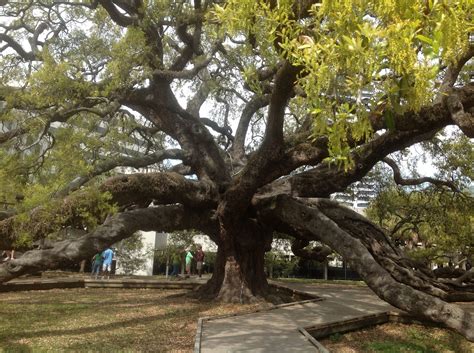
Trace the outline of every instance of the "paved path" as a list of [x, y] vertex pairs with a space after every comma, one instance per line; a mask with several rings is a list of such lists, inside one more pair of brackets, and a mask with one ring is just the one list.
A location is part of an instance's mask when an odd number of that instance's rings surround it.
[[298, 331], [298, 327], [306, 327], [320, 324], [337, 322], [343, 320], [356, 318], [370, 314], [375, 314], [397, 310], [378, 298], [368, 287], [346, 286], [336, 286], [330, 285], [286, 283], [284, 285], [290, 288], [311, 293], [323, 297], [323, 301], [292, 305], [268, 311], [239, 316], [203, 321], [201, 337], [201, 353], [232, 352], [317, 352], [316, 348]]

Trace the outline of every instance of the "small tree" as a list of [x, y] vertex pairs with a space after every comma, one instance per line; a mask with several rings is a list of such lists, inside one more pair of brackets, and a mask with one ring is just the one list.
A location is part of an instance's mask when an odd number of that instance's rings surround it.
[[144, 269], [148, 258], [153, 257], [151, 249], [147, 249], [144, 244], [142, 234], [139, 232], [135, 232], [132, 236], [125, 239], [116, 244], [116, 256], [119, 260], [118, 264], [123, 273], [128, 275], [133, 274]]
[[459, 265], [463, 265], [474, 256], [474, 198], [467, 194], [460, 194], [432, 189], [405, 190], [401, 188], [392, 187], [380, 193], [367, 210], [368, 217], [386, 228], [391, 239], [398, 245], [403, 247], [411, 257], [417, 260], [441, 264], [448, 263]]

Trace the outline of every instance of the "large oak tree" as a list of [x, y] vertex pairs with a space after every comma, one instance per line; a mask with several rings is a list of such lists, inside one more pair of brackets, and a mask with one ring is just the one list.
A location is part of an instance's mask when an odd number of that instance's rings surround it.
[[[1, 77], [0, 186], [6, 209], [1, 213], [0, 242], [3, 248], [26, 247], [34, 240], [61, 238], [46, 249], [28, 251], [20, 258], [0, 265], [0, 281], [7, 281], [20, 275], [80, 260], [140, 230], [172, 231], [191, 228], [208, 234], [218, 245], [216, 271], [200, 292], [227, 301], [249, 301], [267, 292], [263, 261], [275, 231], [294, 238], [294, 250], [307, 256], [324, 256], [327, 248], [314, 255], [303, 249], [313, 239], [340, 253], [381, 298], [408, 312], [445, 324], [474, 341], [474, 316], [447, 301], [473, 298], [472, 282], [438, 280], [429, 269], [405, 256], [378, 226], [327, 197], [359, 180], [389, 154], [430, 139], [448, 125], [456, 125], [467, 137], [474, 137], [474, 88], [466, 74], [474, 49], [468, 33], [472, 28], [471, 1], [266, 0], [192, 1], [152, 0], [32, 1], [2, 2], [0, 27]], [[119, 168], [149, 169], [147, 173], [116, 174]], [[410, 183], [433, 181], [440, 187], [453, 187], [453, 183], [413, 178]], [[88, 233], [81, 236], [70, 236], [76, 230]]]

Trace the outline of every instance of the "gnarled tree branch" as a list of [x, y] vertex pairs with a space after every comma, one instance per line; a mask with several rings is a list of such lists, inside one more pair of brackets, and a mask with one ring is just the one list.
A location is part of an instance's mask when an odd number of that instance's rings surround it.
[[407, 186], [412, 185], [419, 185], [425, 183], [430, 183], [438, 187], [445, 186], [450, 188], [454, 192], [461, 192], [458, 188], [453, 182], [441, 180], [429, 177], [411, 178], [403, 178], [399, 168], [395, 161], [387, 157], [383, 158], [383, 160], [393, 171], [394, 179], [397, 184]]
[[97, 252], [121, 240], [129, 237], [138, 230], [147, 231], [171, 231], [179, 229], [198, 229], [210, 233], [217, 231], [217, 226], [212, 220], [212, 212], [206, 209], [187, 209], [180, 205], [170, 205], [151, 208], [135, 210], [117, 214], [108, 218], [105, 223], [88, 234], [76, 239], [61, 241], [53, 244], [52, 248], [44, 250], [32, 250], [25, 253], [21, 258], [9, 261], [0, 265], [0, 284], [22, 275], [48, 269], [56, 269], [69, 264], [78, 262], [86, 258], [90, 258]]

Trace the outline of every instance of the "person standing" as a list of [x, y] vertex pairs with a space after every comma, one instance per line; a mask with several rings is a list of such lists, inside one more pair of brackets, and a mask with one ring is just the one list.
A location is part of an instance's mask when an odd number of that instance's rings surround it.
[[190, 248], [189, 247], [186, 251], [185, 263], [186, 265], [186, 278], [189, 278], [191, 273], [191, 265], [193, 257], [193, 255]]
[[199, 278], [201, 278], [202, 274], [202, 271], [204, 260], [205, 255], [202, 249], [202, 245], [198, 245], [196, 254], [195, 256], [197, 264], [196, 266], [198, 273]]
[[172, 268], [173, 268], [172, 272], [170, 276], [178, 277], [179, 271], [181, 261], [179, 253], [179, 251], [177, 250], [173, 252], [171, 260], [172, 260]]
[[99, 275], [101, 267], [102, 267], [102, 257], [101, 253], [97, 253], [92, 259], [92, 269], [91, 276], [94, 277], [95, 275], [95, 279], [97, 279]]
[[110, 278], [110, 274], [112, 267], [112, 262], [114, 253], [112, 249], [109, 247], [102, 253], [103, 263], [102, 267], [103, 273], [103, 277], [104, 279], [106, 275], [108, 280]]

